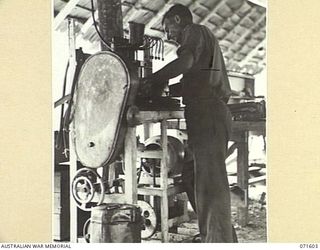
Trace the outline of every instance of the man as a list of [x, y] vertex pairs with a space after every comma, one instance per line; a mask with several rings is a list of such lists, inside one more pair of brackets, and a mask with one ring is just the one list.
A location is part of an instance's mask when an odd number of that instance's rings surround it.
[[[180, 46], [177, 51], [177, 59], [171, 62], [161, 69], [145, 79], [142, 86], [142, 90], [150, 93], [152, 88], [177, 76], [183, 73], [183, 77], [180, 83], [185, 110], [185, 116], [187, 125], [188, 143], [193, 155], [193, 161], [185, 166], [183, 172], [183, 178], [190, 201], [196, 211], [198, 218], [201, 242], [234, 242], [231, 220], [230, 195], [225, 162], [228, 140], [231, 124], [231, 117], [226, 104], [231, 93], [230, 87], [222, 54], [217, 40], [207, 27], [193, 23], [191, 13], [187, 7], [177, 4], [170, 8], [163, 18], [162, 23], [169, 40], [177, 42]], [[193, 183], [193, 170], [194, 172], [194, 186]]]

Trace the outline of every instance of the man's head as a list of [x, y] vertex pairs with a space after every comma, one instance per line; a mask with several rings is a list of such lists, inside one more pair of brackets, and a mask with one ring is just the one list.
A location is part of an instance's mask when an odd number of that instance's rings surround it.
[[165, 32], [169, 40], [173, 40], [179, 43], [181, 42], [181, 38], [182, 32], [186, 25], [191, 24], [192, 22], [192, 15], [189, 9], [185, 6], [180, 4], [175, 4], [177, 5], [172, 6], [165, 14], [162, 20], [162, 24], [164, 27]]

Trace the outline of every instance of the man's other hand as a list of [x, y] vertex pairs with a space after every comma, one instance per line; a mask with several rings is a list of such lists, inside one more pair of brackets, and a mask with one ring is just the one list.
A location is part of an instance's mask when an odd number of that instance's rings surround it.
[[139, 93], [141, 96], [148, 97], [160, 97], [167, 83], [167, 81], [161, 81], [157, 80], [157, 82], [152, 76], [141, 79]]
[[146, 77], [147, 78], [142, 78], [140, 81], [139, 94], [142, 96], [147, 97], [152, 95], [152, 89], [154, 84], [152, 80], [151, 79]]

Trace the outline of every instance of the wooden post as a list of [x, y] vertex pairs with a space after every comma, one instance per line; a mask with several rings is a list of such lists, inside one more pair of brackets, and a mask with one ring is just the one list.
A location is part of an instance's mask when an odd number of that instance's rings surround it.
[[[100, 33], [103, 38], [104, 42], [105, 41], [110, 45], [114, 37], [123, 37], [123, 23], [121, 5], [121, 0], [97, 0], [99, 21], [99, 29]], [[101, 43], [101, 50], [108, 50], [107, 46], [102, 42]]]
[[78, 3], [81, 0], [69, 0], [64, 7], [54, 19], [53, 23], [53, 27], [55, 31], [59, 26], [65, 19], [75, 7]]
[[161, 198], [161, 231], [162, 239], [161, 237], [162, 242], [169, 242], [169, 229], [168, 220], [169, 216], [168, 207], [168, 191], [167, 193], [168, 185], [168, 172], [167, 161], [168, 149], [167, 128], [167, 121], [162, 119], [161, 124], [161, 136], [162, 154], [161, 165], [160, 182], [161, 188], [163, 191]]
[[153, 124], [151, 123], [145, 123], [143, 124], [144, 132], [144, 140], [146, 140], [152, 136]]
[[137, 170], [136, 166], [137, 160], [137, 153], [136, 132], [136, 127], [128, 127], [127, 129], [127, 133], [125, 139], [125, 148], [124, 152], [125, 156], [124, 155], [125, 160], [124, 165], [125, 163], [125, 192], [126, 202], [129, 204], [137, 204]]
[[248, 180], [249, 176], [248, 171], [248, 157], [249, 153], [248, 148], [248, 133], [249, 132], [245, 131], [241, 134], [241, 140], [238, 144], [237, 168], [237, 181], [240, 188], [244, 190], [245, 194], [245, 203], [243, 207], [238, 207], [238, 217], [239, 225], [244, 226], [247, 224], [248, 220]]
[[[72, 85], [73, 80], [76, 67], [76, 54], [75, 56], [76, 51], [75, 40], [74, 23], [74, 19], [68, 19], [68, 29], [69, 51], [69, 69], [67, 81], [67, 85]], [[77, 243], [77, 237], [78, 231], [77, 233], [78, 221], [77, 206], [72, 196], [72, 188], [70, 187], [70, 237], [70, 242]], [[74, 177], [77, 170], [77, 159], [71, 133], [73, 133], [72, 124], [70, 124], [69, 141], [69, 148], [70, 162], [69, 169], [70, 185], [71, 186]]]
[[73, 243], [77, 243], [78, 233], [78, 229], [77, 231], [78, 225], [78, 213], [77, 208], [78, 210], [75, 200], [73, 199], [72, 192], [72, 182], [77, 170], [77, 159], [73, 145], [71, 133], [74, 131], [70, 131], [69, 133], [69, 137], [70, 163], [69, 169], [70, 185], [70, 242]]

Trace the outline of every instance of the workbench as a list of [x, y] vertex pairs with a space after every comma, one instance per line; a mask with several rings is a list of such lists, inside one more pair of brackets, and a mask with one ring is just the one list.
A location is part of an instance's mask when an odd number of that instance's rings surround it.
[[[172, 129], [185, 130], [184, 110], [172, 111], [140, 111], [136, 108], [129, 108], [127, 115], [128, 126], [125, 138], [124, 154], [125, 176], [125, 194], [117, 194], [105, 195], [104, 203], [120, 203], [137, 204], [138, 195], [154, 195], [160, 197], [161, 207], [161, 242], [169, 242], [169, 230], [170, 222], [168, 216], [168, 196], [179, 193], [183, 191], [181, 186], [172, 186], [168, 185], [168, 172], [166, 159], [167, 151], [167, 129]], [[240, 225], [246, 225], [248, 216], [248, 157], [249, 153], [248, 146], [248, 135], [249, 131], [257, 131], [262, 134], [265, 134], [265, 121], [253, 122], [234, 121], [232, 125], [232, 133], [231, 140], [235, 142], [238, 150], [237, 161], [237, 182], [240, 188], [244, 190], [245, 194], [245, 199], [242, 205], [238, 209], [238, 217]], [[160, 183], [160, 187], [156, 187], [138, 188], [137, 181], [137, 157], [150, 157], [155, 158], [161, 158]], [[161, 130], [162, 150], [154, 151], [148, 151], [142, 152], [137, 150], [136, 125], [155, 123], [161, 123]], [[71, 199], [70, 210], [70, 242], [78, 242], [77, 223], [77, 207], [74, 199]], [[77, 170], [77, 158], [72, 143], [70, 143], [70, 184]]]
[[240, 188], [244, 191], [244, 201], [243, 205], [238, 207], [238, 221], [239, 225], [244, 226], [248, 223], [248, 214], [249, 192], [249, 174], [248, 170], [249, 164], [249, 149], [248, 144], [249, 132], [256, 132], [257, 134], [265, 136], [266, 134], [266, 121], [233, 121], [232, 126], [232, 132], [230, 140], [234, 142], [233, 146], [234, 145], [237, 149], [237, 183]]

